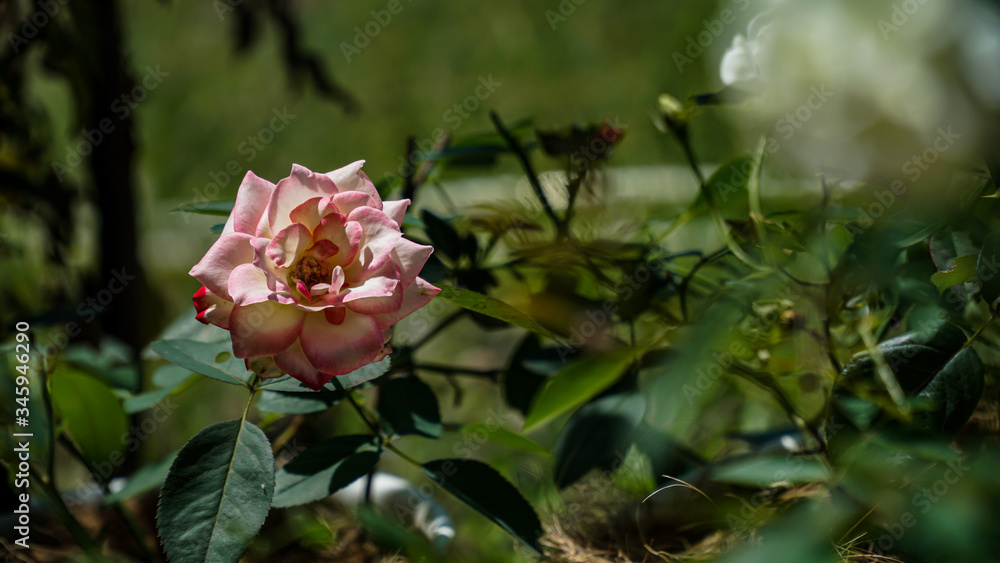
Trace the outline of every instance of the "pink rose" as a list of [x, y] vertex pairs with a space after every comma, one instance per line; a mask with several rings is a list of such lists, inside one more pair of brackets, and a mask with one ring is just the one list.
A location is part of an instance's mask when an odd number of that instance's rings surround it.
[[429, 302], [440, 290], [417, 276], [433, 249], [402, 238], [400, 228], [409, 200], [383, 202], [370, 179], [361, 170], [362, 160], [326, 174], [318, 174], [294, 164], [290, 176], [274, 185], [248, 171], [239, 189], [235, 205], [220, 237], [189, 274], [205, 285], [193, 296], [198, 321], [230, 330], [235, 356], [246, 359], [271, 356], [281, 370], [316, 390], [335, 376], [347, 374], [392, 352], [388, 345], [391, 326]]

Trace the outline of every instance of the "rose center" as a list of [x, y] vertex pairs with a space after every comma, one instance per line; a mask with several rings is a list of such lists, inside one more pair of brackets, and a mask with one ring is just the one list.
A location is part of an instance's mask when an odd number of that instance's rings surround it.
[[305, 256], [298, 261], [291, 271], [290, 277], [294, 280], [303, 282], [308, 289], [319, 283], [330, 283], [331, 271], [329, 267], [313, 256]]

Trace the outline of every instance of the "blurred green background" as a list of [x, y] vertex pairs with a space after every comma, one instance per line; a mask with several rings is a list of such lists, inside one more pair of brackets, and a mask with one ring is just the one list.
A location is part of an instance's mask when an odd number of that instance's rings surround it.
[[[259, 41], [240, 53], [235, 48], [236, 16], [221, 2], [131, 2], [124, 4], [128, 54], [134, 76], [141, 82], [150, 67], [169, 74], [134, 109], [139, 143], [140, 243], [146, 267], [165, 283], [179, 281], [211, 241], [210, 219], [191, 217], [191, 225], [180, 215], [166, 212], [201, 195], [212, 196], [213, 177], [223, 187], [212, 199], [231, 200], [246, 169], [273, 181], [286, 176], [292, 163], [327, 171], [357, 159], [367, 159], [366, 170], [376, 183], [399, 169], [409, 134], [424, 142], [443, 131], [458, 135], [490, 130], [489, 110], [496, 110], [508, 122], [530, 117], [541, 130], [610, 119], [627, 127], [626, 141], [613, 162], [615, 166], [681, 162], [682, 155], [675, 145], [656, 131], [651, 119], [658, 93], [665, 91], [682, 96], [718, 89], [717, 61], [735, 33], [742, 31], [742, 18], [722, 29], [702, 55], [679, 71], [673, 53], [682, 53], [723, 7], [745, 16], [744, 3], [646, 1], [623, 3], [600, 0], [554, 2], [511, 1], [499, 7], [459, 1], [432, 2], [403, 0], [387, 25], [377, 26], [372, 11], [386, 10], [388, 2], [297, 2], [306, 47], [315, 50], [334, 79], [360, 102], [360, 110], [350, 114], [311, 87], [296, 92], [282, 67], [280, 35], [269, 21], [259, 28]], [[65, 84], [38, 75], [34, 88], [54, 122], [58, 148], [76, 141], [79, 132], [72, 122]], [[709, 112], [701, 120], [693, 142], [705, 161], [732, 154], [733, 146], [719, 112]], [[475, 95], [482, 77], [500, 84], [466, 119], [452, 107]], [[266, 144], [247, 140], [268, 129], [274, 110], [296, 116]], [[171, 312], [179, 312], [187, 293], [170, 290]], [[343, 45], [363, 45], [365, 37], [371, 41], [347, 61]], [[233, 160], [239, 172], [226, 180], [226, 166]], [[515, 171], [514, 160], [503, 159], [504, 171]], [[356, 37], [367, 26], [378, 35]], [[64, 150], [52, 156], [65, 162]]]

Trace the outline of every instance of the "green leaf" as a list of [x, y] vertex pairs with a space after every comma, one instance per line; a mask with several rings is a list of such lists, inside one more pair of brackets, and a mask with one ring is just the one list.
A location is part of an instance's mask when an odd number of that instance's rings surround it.
[[985, 239], [977, 261], [976, 270], [981, 287], [981, 291], [988, 304], [992, 304], [1000, 295], [1000, 230], [989, 233]]
[[320, 500], [330, 495], [371, 471], [381, 456], [381, 444], [378, 437], [370, 435], [344, 435], [321, 442], [309, 448], [276, 472], [276, 491], [271, 506], [282, 508], [299, 505]]
[[983, 393], [985, 382], [983, 365], [976, 351], [970, 347], [966, 347], [953, 357], [937, 374], [924, 389], [917, 394], [917, 399], [925, 401], [930, 405], [930, 409], [921, 411], [916, 414], [917, 424], [927, 430], [949, 436], [957, 434], [972, 415]]
[[[368, 364], [348, 374], [335, 377], [323, 387], [321, 391], [337, 391], [359, 386], [374, 380], [385, 374], [391, 366], [391, 359], [387, 357], [381, 361]], [[290, 376], [284, 376], [279, 378], [267, 379], [259, 387], [266, 390], [296, 393], [313, 393], [317, 392]]]
[[636, 429], [642, 420], [645, 410], [645, 398], [637, 393], [620, 393], [601, 397], [583, 406], [575, 412], [561, 432], [555, 447], [555, 483], [560, 488], [565, 488], [578, 480], [594, 467], [613, 459], [616, 453], [627, 448]]
[[262, 390], [256, 405], [259, 411], [283, 414], [305, 414], [324, 411], [342, 400], [344, 396], [344, 392], [323, 390], [317, 392], [305, 393]]
[[543, 348], [537, 335], [530, 332], [514, 353], [503, 380], [505, 401], [523, 414], [527, 414], [535, 396], [546, 380], [562, 366], [567, 358], [572, 359], [577, 353], [575, 349], [571, 349], [551, 347]]
[[[956, 434], [972, 414], [983, 392], [985, 375], [982, 362], [974, 349], [966, 346], [966, 335], [952, 323], [937, 323], [926, 330], [907, 333], [878, 345], [902, 389], [910, 397], [916, 408], [914, 424], [922, 430], [950, 436]], [[878, 412], [874, 405], [865, 399], [851, 397], [838, 389], [836, 403], [840, 414], [854, 423], [857, 428], [864, 428], [876, 421]], [[843, 370], [841, 379], [847, 390], [857, 383], [875, 379], [875, 364], [867, 353], [855, 355]]]
[[142, 467], [128, 478], [124, 487], [117, 492], [106, 495], [102, 500], [102, 504], [107, 505], [133, 498], [155, 489], [163, 484], [173, 463], [179, 452], [175, 452], [159, 462]]
[[386, 373], [391, 366], [391, 359], [387, 357], [378, 362], [368, 364], [354, 371], [349, 374], [337, 376], [329, 383], [334, 389], [349, 389], [360, 386], [376, 379]]
[[776, 483], [789, 483], [795, 485], [827, 481], [831, 476], [828, 467], [820, 461], [814, 459], [794, 458], [784, 455], [748, 458], [721, 465], [712, 470], [712, 480], [750, 487], [767, 488]]
[[274, 461], [269, 442], [261, 430], [249, 422], [234, 420], [209, 426], [193, 437], [181, 450], [171, 466], [162, 490], [157, 515], [158, 530], [166, 554], [173, 563], [216, 561], [238, 561], [263, 524], [268, 512], [275, 486], [274, 475]]
[[978, 259], [976, 255], [967, 255], [955, 258], [952, 267], [945, 271], [940, 271], [931, 275], [930, 280], [938, 290], [942, 294], [947, 288], [967, 282], [976, 278], [977, 272], [977, 261]]
[[71, 346], [64, 350], [60, 356], [60, 361], [67, 363], [79, 370], [85, 372], [101, 381], [112, 388], [133, 391], [139, 388], [141, 375], [132, 359], [131, 352], [127, 346], [118, 340], [108, 337], [101, 339], [98, 349], [88, 345], [77, 345]]
[[196, 375], [189, 370], [173, 364], [167, 364], [158, 368], [152, 377], [152, 382], [156, 388], [138, 395], [128, 396], [124, 401], [123, 405], [125, 412], [131, 414], [151, 408], [171, 394], [180, 386]]
[[[243, 361], [233, 355], [231, 341], [205, 342], [177, 339], [179, 340], [162, 340], [151, 343], [151, 350], [168, 361], [191, 371], [229, 384], [248, 385], [253, 374], [247, 370]], [[216, 360], [224, 357], [223, 361]]]
[[479, 461], [468, 459], [440, 459], [423, 464], [424, 471], [440, 485], [452, 494], [491, 520], [506, 531], [540, 553], [538, 541], [542, 534], [541, 522], [534, 510], [515, 487], [491, 467]]
[[184, 204], [172, 210], [172, 212], [189, 213], [218, 216], [229, 216], [235, 204], [235, 201], [214, 201], [212, 202]]
[[126, 413], [131, 414], [137, 413], [153, 407], [165, 398], [171, 394], [173, 390], [169, 389], [155, 389], [155, 390], [128, 397], [123, 401], [123, 408]]
[[502, 427], [485, 423], [465, 425], [461, 428], [461, 432], [479, 442], [484, 441], [479, 436], [484, 436], [486, 440], [507, 447], [528, 453], [546, 456], [551, 456], [550, 451], [530, 438], [516, 433]]
[[120, 436], [128, 432], [128, 420], [118, 399], [110, 388], [96, 379], [80, 371], [62, 366], [55, 370], [50, 379], [50, 389], [55, 409], [62, 421], [63, 425], [82, 455], [92, 464], [110, 464], [115, 467], [122, 464], [126, 450]]
[[425, 226], [425, 231], [435, 249], [441, 252], [453, 261], [457, 261], [462, 255], [462, 242], [460, 236], [450, 224], [435, 215], [428, 210], [424, 209], [420, 215]]
[[[719, 167], [706, 181], [706, 190], [711, 194], [713, 203], [725, 219], [741, 220], [749, 217], [749, 201], [748, 182], [755, 165], [753, 157], [743, 156], [728, 162]], [[699, 191], [698, 195], [691, 210], [695, 212], [709, 209], [703, 191]]]
[[436, 298], [457, 306], [515, 325], [551, 339], [559, 340], [557, 336], [520, 311], [503, 302], [488, 296], [470, 290], [450, 287], [443, 287]]
[[378, 412], [396, 434], [405, 435], [413, 434], [431, 438], [439, 438], [442, 432], [438, 402], [433, 390], [419, 378], [413, 375], [391, 379], [381, 388], [378, 406]]
[[154, 372], [151, 378], [151, 382], [158, 388], [166, 390], [171, 390], [175, 389], [189, 380], [195, 374], [189, 370], [171, 364], [169, 365], [163, 365]]
[[609, 387], [617, 381], [633, 360], [633, 352], [629, 348], [605, 356], [581, 358], [572, 362], [547, 380], [545, 384], [536, 396], [524, 425], [525, 432], [581, 405]]
[[[911, 395], [927, 385], [933, 377], [965, 344], [967, 339], [962, 330], [952, 323], [943, 322], [930, 325], [923, 330], [913, 331], [883, 342], [877, 345], [895, 375], [903, 391]], [[875, 372], [875, 364], [873, 358], [865, 351], [852, 357], [841, 373], [843, 383], [848, 384], [859, 381], [873, 380]]]

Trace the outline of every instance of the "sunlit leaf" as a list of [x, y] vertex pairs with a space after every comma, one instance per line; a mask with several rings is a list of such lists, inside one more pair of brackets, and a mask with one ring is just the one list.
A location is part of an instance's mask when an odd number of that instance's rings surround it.
[[605, 356], [581, 358], [570, 363], [548, 380], [536, 396], [523, 429], [527, 431], [581, 405], [609, 387], [618, 380], [633, 360], [633, 350], [625, 349]]
[[947, 288], [970, 281], [977, 277], [976, 266], [978, 258], [975, 254], [964, 256], [956, 257], [953, 264], [950, 269], [933, 274], [930, 279], [939, 292], [943, 293]]
[[503, 302], [488, 296], [465, 289], [449, 287], [443, 287], [436, 298], [452, 304], [520, 327], [536, 333], [547, 338], [558, 339], [554, 334], [523, 313]]

